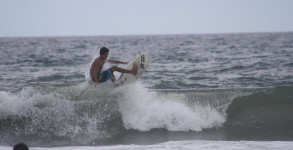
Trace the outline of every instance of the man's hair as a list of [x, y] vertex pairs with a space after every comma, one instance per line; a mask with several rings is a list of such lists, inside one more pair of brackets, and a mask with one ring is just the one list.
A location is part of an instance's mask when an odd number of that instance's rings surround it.
[[100, 50], [100, 55], [102, 55], [109, 52], [109, 49], [105, 47], [102, 47]]

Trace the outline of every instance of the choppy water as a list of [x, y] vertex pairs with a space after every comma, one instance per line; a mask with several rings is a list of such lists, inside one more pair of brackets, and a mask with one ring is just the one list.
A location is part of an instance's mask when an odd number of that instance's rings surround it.
[[[155, 144], [169, 141], [196, 140], [220, 141], [241, 140], [259, 141], [276, 140], [293, 141], [293, 118], [289, 114], [293, 114], [293, 33], [251, 33], [248, 34], [175, 35], [131, 36], [81, 37], [6, 38], [0, 38], [0, 145], [7, 146], [21, 141], [27, 143], [31, 146], [79, 146], [123, 144]], [[150, 51], [151, 61], [145, 73], [136, 84], [116, 89], [103, 95], [104, 89], [100, 86], [100, 93], [78, 98], [89, 81], [88, 75], [90, 64], [94, 58], [98, 56], [99, 50], [103, 45], [110, 49], [110, 58], [125, 61], [129, 61], [143, 51]]]

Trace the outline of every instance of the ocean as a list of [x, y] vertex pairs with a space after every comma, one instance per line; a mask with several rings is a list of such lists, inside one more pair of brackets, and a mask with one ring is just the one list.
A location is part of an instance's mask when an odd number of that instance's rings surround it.
[[[75, 150], [116, 149], [154, 149], [158, 150], [177, 149], [271, 149], [281, 150], [293, 148], [293, 32], [279, 33], [204, 34], [176, 35], [148, 35], [73, 37], [34, 37], [0, 38], [0, 149], [9, 150], [17, 143], [24, 142], [32, 149], [39, 150], [71, 149]], [[99, 56], [99, 49], [104, 46], [110, 49], [109, 58], [124, 61], [130, 61], [142, 52], [149, 51], [151, 58], [146, 71], [138, 81], [133, 84], [107, 90], [100, 84], [95, 93], [80, 97], [86, 85], [90, 84], [89, 69], [92, 61]], [[106, 69], [114, 64], [106, 64]], [[118, 64], [119, 68], [126, 66]]]

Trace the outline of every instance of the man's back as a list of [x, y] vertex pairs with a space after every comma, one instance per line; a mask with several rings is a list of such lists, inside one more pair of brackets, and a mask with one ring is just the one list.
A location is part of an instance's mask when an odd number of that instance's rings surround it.
[[94, 79], [98, 77], [96, 76], [100, 73], [105, 62], [106, 61], [101, 60], [101, 58], [99, 57], [95, 59], [91, 66], [90, 71], [90, 75], [92, 79]]

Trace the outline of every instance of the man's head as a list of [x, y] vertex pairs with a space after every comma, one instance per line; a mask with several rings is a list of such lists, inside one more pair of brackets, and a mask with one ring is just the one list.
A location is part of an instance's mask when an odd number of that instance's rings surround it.
[[102, 47], [100, 50], [100, 55], [102, 55], [109, 52], [109, 49], [105, 47]]
[[20, 143], [16, 144], [13, 148], [13, 150], [29, 150], [28, 146], [23, 143]]

